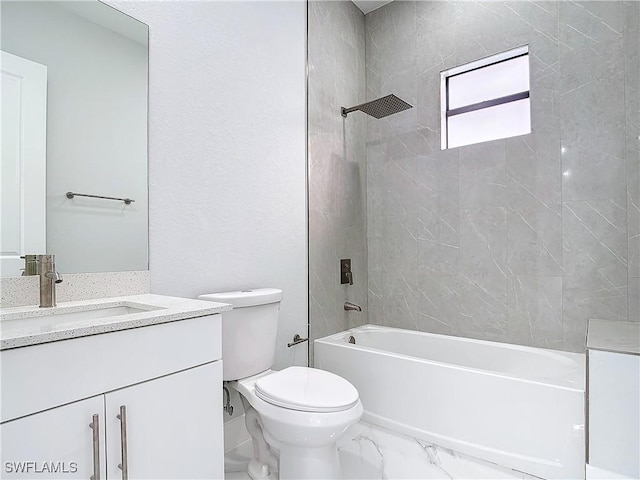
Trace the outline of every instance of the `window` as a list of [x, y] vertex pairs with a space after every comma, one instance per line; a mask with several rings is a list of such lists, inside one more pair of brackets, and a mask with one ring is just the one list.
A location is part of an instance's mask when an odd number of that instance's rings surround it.
[[531, 129], [529, 88], [529, 68], [528, 45], [441, 72], [442, 149], [451, 148], [530, 133]]

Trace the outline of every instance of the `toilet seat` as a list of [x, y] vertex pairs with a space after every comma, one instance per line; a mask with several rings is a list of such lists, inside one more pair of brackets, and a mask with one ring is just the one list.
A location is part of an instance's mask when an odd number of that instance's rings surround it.
[[255, 381], [255, 393], [257, 397], [270, 404], [287, 409], [305, 412], [327, 413], [344, 411], [353, 407], [358, 403], [359, 397], [358, 391], [351, 383], [339, 376], [327, 371], [305, 367], [290, 367], [281, 371], [272, 373], [261, 377]]

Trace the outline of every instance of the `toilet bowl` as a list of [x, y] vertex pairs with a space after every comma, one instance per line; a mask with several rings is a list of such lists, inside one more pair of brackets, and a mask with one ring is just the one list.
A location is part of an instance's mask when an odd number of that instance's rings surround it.
[[340, 466], [337, 453], [336, 442], [348, 428], [361, 418], [363, 410], [357, 391], [351, 384], [342, 378], [329, 372], [305, 367], [290, 367], [279, 372], [269, 371], [237, 381], [234, 386], [258, 414], [264, 438], [269, 446], [279, 452], [279, 479], [340, 479]]
[[231, 312], [223, 312], [223, 376], [228, 386], [238, 391], [241, 396], [245, 410], [245, 423], [252, 438], [254, 450], [248, 469], [249, 476], [254, 480], [273, 479], [273, 470], [278, 470], [280, 480], [307, 479], [340, 479], [341, 474], [336, 442], [347, 429], [361, 418], [363, 411], [357, 389], [345, 379], [327, 371], [305, 367], [293, 366], [280, 371], [271, 370], [275, 348], [275, 339], [281, 291], [274, 289], [259, 289], [247, 291], [202, 295], [199, 299], [228, 303], [235, 307]]

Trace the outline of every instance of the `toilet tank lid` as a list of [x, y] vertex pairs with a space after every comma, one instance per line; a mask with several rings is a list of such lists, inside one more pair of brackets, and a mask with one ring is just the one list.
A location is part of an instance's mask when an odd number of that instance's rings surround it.
[[250, 289], [239, 291], [224, 292], [207, 294], [198, 296], [198, 299], [203, 300], [230, 304], [235, 308], [245, 307], [275, 303], [282, 301], [282, 290], [271, 288], [261, 288], [259, 289]]

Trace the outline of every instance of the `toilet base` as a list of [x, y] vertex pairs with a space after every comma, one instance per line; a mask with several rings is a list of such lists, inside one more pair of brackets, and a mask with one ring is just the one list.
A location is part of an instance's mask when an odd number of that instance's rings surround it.
[[339, 459], [336, 444], [330, 446], [317, 448], [280, 447], [279, 480], [308, 480], [313, 479], [336, 480], [341, 478], [341, 472]]
[[262, 429], [262, 425], [258, 413], [249, 403], [243, 395], [240, 396], [245, 412], [245, 425], [252, 439], [254, 458], [250, 461], [247, 472], [252, 480], [269, 480], [274, 478], [271, 474], [271, 470], [277, 470], [278, 466], [278, 460], [265, 440]]
[[249, 463], [248, 467], [247, 472], [249, 476], [252, 480], [271, 480], [275, 477], [272, 475], [268, 465], [261, 462], [254, 458]]

